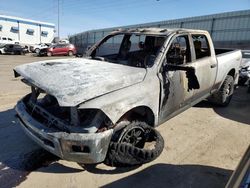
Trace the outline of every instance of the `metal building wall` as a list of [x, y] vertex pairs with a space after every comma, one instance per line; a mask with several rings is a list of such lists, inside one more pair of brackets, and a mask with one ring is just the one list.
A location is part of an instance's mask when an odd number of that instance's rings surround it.
[[180, 28], [203, 29], [209, 31], [214, 41], [215, 47], [220, 48], [233, 48], [250, 49], [250, 10], [246, 10], [242, 11], [238, 11], [204, 16], [194, 17], [172, 20], [157, 22], [146, 23], [142, 24], [125, 26], [120, 27], [110, 28], [95, 30], [88, 31], [73, 35], [70, 38], [71, 43], [75, 44], [81, 53], [82, 52], [95, 43], [100, 40], [110, 32], [118, 28], [130, 28], [147, 27], [176, 28]]
[[[2, 15], [0, 15], [0, 36], [3, 37], [7, 37], [17, 41], [22, 44], [29, 45], [40, 43], [51, 43], [54, 37], [55, 29], [55, 25], [51, 23], [42, 22], [33, 20], [25, 19], [17, 17]], [[14, 31], [13, 28], [17, 28]]]

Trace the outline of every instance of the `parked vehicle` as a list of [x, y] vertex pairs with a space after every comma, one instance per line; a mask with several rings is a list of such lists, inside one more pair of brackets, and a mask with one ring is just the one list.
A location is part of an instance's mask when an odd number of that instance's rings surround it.
[[19, 44], [19, 42], [12, 39], [8, 37], [4, 36], [0, 36], [0, 44]]
[[72, 56], [76, 54], [76, 49], [74, 45], [70, 44], [54, 44], [47, 48], [41, 49], [39, 53], [41, 56], [44, 55], [50, 56], [57, 55], [67, 55]]
[[239, 85], [247, 85], [249, 88], [249, 93], [250, 91], [250, 51], [242, 51], [242, 62], [240, 68], [241, 68], [240, 70], [239, 81]]
[[68, 39], [63, 39], [59, 41], [59, 43], [64, 44], [69, 44], [70, 43]]
[[0, 44], [0, 54], [5, 54], [4, 48], [5, 44]]
[[[67, 59], [60, 59], [26, 64], [15, 67], [14, 72], [16, 77], [22, 76], [24, 82], [32, 87], [32, 92], [19, 101], [16, 106], [17, 115], [25, 132], [35, 141], [47, 150], [64, 159], [84, 163], [95, 163], [104, 162], [112, 166], [118, 166], [142, 164], [153, 160], [160, 155], [163, 149], [164, 142], [162, 137], [154, 128], [199, 102], [209, 97], [209, 100], [222, 106], [228, 106], [234, 91], [234, 85], [238, 82], [239, 68], [242, 56], [240, 50], [232, 51], [228, 50], [214, 49], [211, 37], [207, 31], [199, 30], [152, 28], [145, 29], [132, 29], [115, 31], [90, 48], [85, 58]], [[151, 143], [151, 147], [147, 147]]]
[[7, 54], [18, 55], [22, 55], [27, 53], [28, 51], [28, 49], [18, 44], [5, 44], [1, 46], [0, 47], [0, 54]]
[[37, 44], [33, 46], [30, 46], [30, 51], [32, 52], [36, 52], [34, 53], [39, 54], [40, 50], [46, 48], [47, 48], [51, 45], [50, 44], [40, 43], [41, 44]]

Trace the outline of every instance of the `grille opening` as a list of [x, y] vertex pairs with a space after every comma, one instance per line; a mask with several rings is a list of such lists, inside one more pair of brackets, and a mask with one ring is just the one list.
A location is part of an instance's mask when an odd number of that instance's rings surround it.
[[72, 145], [72, 151], [74, 152], [89, 153], [90, 153], [90, 148], [88, 146], [78, 145]]

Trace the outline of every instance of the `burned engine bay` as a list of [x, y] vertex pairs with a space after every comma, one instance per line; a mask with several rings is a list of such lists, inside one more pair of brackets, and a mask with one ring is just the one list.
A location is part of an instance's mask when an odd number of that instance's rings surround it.
[[77, 107], [60, 107], [55, 97], [46, 93], [40, 89], [33, 86], [31, 86], [32, 92], [26, 96], [23, 100], [25, 104], [27, 109], [31, 116], [44, 125], [49, 128], [53, 128], [69, 133], [93, 133], [97, 132], [104, 131], [111, 127], [113, 123], [109, 119], [101, 110], [97, 109], [77, 109]]

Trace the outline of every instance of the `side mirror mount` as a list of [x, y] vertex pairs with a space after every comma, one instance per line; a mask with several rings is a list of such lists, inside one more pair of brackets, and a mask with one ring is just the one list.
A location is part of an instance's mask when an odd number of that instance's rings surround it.
[[147, 55], [144, 61], [144, 67], [148, 68], [146, 67], [152, 67], [154, 64], [154, 60], [155, 62], [156, 56], [154, 55]]

